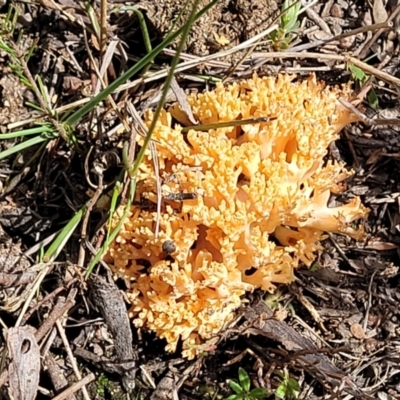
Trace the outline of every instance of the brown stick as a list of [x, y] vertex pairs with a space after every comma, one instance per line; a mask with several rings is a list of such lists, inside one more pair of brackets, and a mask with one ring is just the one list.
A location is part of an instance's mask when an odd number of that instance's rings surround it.
[[[55, 324], [57, 320], [63, 316], [70, 308], [72, 308], [75, 303], [69, 295], [67, 299], [59, 298], [58, 301], [51, 312], [49, 316], [39, 328], [36, 333], [35, 336], [36, 341], [39, 342], [52, 328]], [[72, 290], [76, 292], [76, 289]]]
[[[68, 387], [68, 381], [65, 377], [61, 369], [50, 353], [49, 353], [44, 357], [43, 364], [46, 368], [47, 366], [47, 371], [49, 375], [53, 385], [54, 389], [58, 392]], [[73, 395], [71, 395], [65, 399], [68, 400], [76, 400], [76, 397]]]
[[63, 392], [53, 398], [52, 400], [63, 400], [70, 396], [84, 386], [91, 382], [95, 379], [95, 375], [91, 372], [90, 374], [86, 376], [81, 380], [77, 382], [71, 386]]

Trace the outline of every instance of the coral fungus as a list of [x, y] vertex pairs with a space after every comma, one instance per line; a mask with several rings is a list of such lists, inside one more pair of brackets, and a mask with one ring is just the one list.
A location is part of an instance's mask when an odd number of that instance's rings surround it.
[[[366, 217], [367, 211], [356, 197], [348, 204], [330, 208], [328, 202], [331, 192], [338, 193], [342, 189], [339, 183], [352, 174], [339, 162], [324, 161], [328, 145], [337, 138], [337, 134], [353, 117], [336, 99], [340, 96], [349, 98], [349, 88], [331, 88], [317, 82], [314, 76], [301, 82], [294, 81], [294, 76], [282, 75], [276, 78], [257, 77], [227, 86], [219, 84], [214, 91], [189, 96], [188, 100], [195, 117], [201, 125], [271, 116], [271, 120], [231, 127], [219, 127], [205, 131], [191, 129], [183, 133], [182, 126], [191, 125], [177, 103], [162, 113], [153, 135], [157, 150], [162, 192], [159, 236], [155, 236], [157, 193], [152, 156], [149, 150], [138, 172], [136, 202], [108, 254], [114, 273], [129, 282], [128, 296], [131, 302], [130, 314], [136, 326], [152, 330], [167, 341], [167, 350], [174, 351], [180, 338], [183, 344], [183, 354], [190, 358], [198, 354], [201, 343], [215, 336], [232, 319], [246, 292], [259, 288], [273, 292], [275, 284], [293, 282], [293, 270], [301, 263], [309, 266], [314, 259], [324, 232], [335, 232], [359, 239], [363, 233], [362, 228], [355, 230], [352, 221]], [[153, 115], [149, 111], [145, 123], [150, 124]]]

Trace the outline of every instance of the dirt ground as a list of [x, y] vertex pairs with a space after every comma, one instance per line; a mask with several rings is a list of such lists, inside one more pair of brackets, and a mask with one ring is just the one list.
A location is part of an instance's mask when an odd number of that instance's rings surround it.
[[[367, 237], [360, 243], [338, 235], [328, 235], [314, 267], [297, 269], [294, 284], [280, 287], [276, 294], [253, 293], [238, 312], [236, 322], [220, 334], [218, 343], [192, 362], [164, 351], [165, 343], [149, 332], [136, 330], [129, 321], [121, 291], [125, 283], [112, 281], [101, 264], [89, 281], [84, 280], [85, 268], [100, 246], [105, 210], [100, 207], [90, 210], [85, 231], [77, 229], [54, 263], [38, 263], [40, 252], [96, 191], [90, 183], [99, 164], [104, 169], [104, 195], [108, 193], [121, 169], [122, 136], [95, 137], [93, 126], [99, 121], [111, 132], [116, 117], [108, 105], [76, 127], [77, 149], [58, 138], [0, 160], [0, 312], [1, 335], [0, 398], [10, 398], [10, 387], [30, 378], [10, 367], [10, 354], [40, 370], [38, 385], [25, 399], [226, 399], [232, 393], [227, 380], [237, 379], [239, 366], [249, 373], [252, 387], [263, 387], [275, 393], [275, 398], [324, 399], [400, 399], [400, 288], [399, 281], [400, 213], [399, 64], [400, 6], [397, 1], [319, 0], [298, 17], [299, 25], [293, 32], [268, 41], [265, 37], [245, 49], [237, 48], [279, 21], [281, 2], [265, 0], [222, 0], [194, 25], [181, 56], [182, 61], [218, 54], [215, 59], [206, 59], [176, 75], [182, 90], [202, 90], [213, 85], [213, 78], [225, 78], [227, 82], [257, 74], [299, 73], [299, 80], [312, 72], [331, 85], [352, 81], [354, 90], [363, 95], [364, 122], [348, 126], [330, 149], [328, 159], [344, 160], [356, 173], [347, 183], [346, 197], [357, 195], [371, 211], [364, 223]], [[83, 3], [75, 0], [42, 0], [35, 2], [0, 0], [0, 38], [6, 39], [3, 23], [12, 6], [19, 9], [15, 30], [8, 38], [14, 40], [19, 58], [25, 58], [34, 43], [34, 49], [22, 72], [40, 77], [46, 87], [51, 108], [59, 110], [74, 103], [80, 108], [95, 92], [97, 77], [91, 56], [98, 60], [100, 47], [89, 14]], [[130, 66], [147, 52], [138, 18], [127, 6], [134, 6], [143, 12], [153, 48], [167, 35], [184, 5], [184, 0], [132, 1], [110, 0], [107, 4], [107, 41], [121, 40], [122, 46], [107, 72], [108, 82], [114, 81], [125, 62]], [[26, 128], [46, 117], [28, 104], [35, 103], [35, 94], [19, 79], [8, 51], [0, 47], [0, 130], [2, 134]], [[122, 89], [113, 99], [120, 107], [129, 98], [140, 112], [156, 105], [164, 77]], [[170, 63], [178, 42], [174, 42], [154, 60], [154, 68], [163, 71]], [[1, 140], [0, 151], [14, 147], [17, 140]], [[35, 349], [42, 355], [40, 365], [27, 358]], [[92, 3], [95, 14], [100, 15], [100, 2]], [[206, 83], [197, 77], [206, 75], [211, 78]]]

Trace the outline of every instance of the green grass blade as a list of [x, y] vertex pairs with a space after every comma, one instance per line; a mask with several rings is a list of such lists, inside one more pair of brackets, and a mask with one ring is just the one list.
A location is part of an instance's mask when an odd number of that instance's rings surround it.
[[35, 104], [30, 102], [26, 102], [25, 105], [32, 108], [37, 111], [44, 113], [46, 113], [46, 110], [43, 109], [39, 106]]
[[22, 137], [34, 134], [39, 134], [47, 132], [53, 132], [54, 130], [55, 129], [49, 126], [44, 125], [38, 127], [25, 130], [8, 133], [2, 134], [0, 134], [0, 140], [12, 139], [20, 137]]
[[51, 111], [50, 106], [51, 108], [50, 99], [48, 98], [48, 94], [47, 89], [44, 84], [39, 74], [37, 77], [37, 79], [38, 87], [41, 95], [47, 107], [46, 111], [51, 114]]
[[197, 20], [198, 12], [196, 15], [196, 10], [200, 0], [194, 0], [193, 7], [191, 13], [189, 16], [188, 20], [183, 27], [182, 36], [174, 58], [173, 58], [168, 76], [166, 78], [163, 89], [160, 101], [159, 101], [145, 139], [143, 144], [136, 158], [133, 168], [129, 172], [130, 177], [136, 176], [136, 174], [140, 164], [144, 158], [145, 152], [150, 142], [152, 133], [157, 123], [160, 113], [164, 106], [165, 101], [167, 97], [168, 91], [172, 81], [174, 75], [174, 71], [179, 62], [179, 56], [182, 51], [188, 35], [193, 24]]
[[105, 241], [103, 245], [91, 262], [88, 267], [87, 271], [85, 275], [85, 279], [89, 278], [91, 273], [95, 266], [100, 260], [103, 255], [109, 246], [114, 240], [119, 232], [130, 210], [132, 202], [136, 188], [136, 183], [134, 179], [131, 179], [130, 184], [129, 196], [127, 201], [123, 215], [115, 229], [111, 233]]
[[167, 34], [168, 35], [170, 35], [174, 30], [182, 18], [185, 11], [189, 4], [189, 2], [192, 0], [186, 0], [186, 1], [181, 8], [177, 16], [173, 21], [172, 25]]
[[[185, 25], [169, 36], [165, 38], [163, 42], [160, 44], [122, 75], [113, 82], [105, 89], [73, 114], [67, 118], [65, 122], [70, 125], [76, 124], [84, 116], [88, 113], [98, 104], [110, 95], [115, 90], [135, 74], [137, 73], [154, 59], [162, 50], [176, 39], [186, 28], [186, 23]], [[195, 15], [194, 21], [198, 19], [218, 2], [220, 0], [213, 0]]]
[[71, 236], [82, 219], [88, 205], [86, 205], [80, 209], [62, 230], [57, 236], [56, 238], [45, 253], [43, 257], [43, 262], [47, 263], [48, 262], [54, 261], [61, 251]]
[[18, 31], [17, 38], [15, 39], [15, 43], [18, 47], [20, 45], [24, 32], [25, 31], [21, 29]]
[[39, 40], [37, 37], [33, 42], [29, 49], [28, 53], [25, 57], [25, 62], [28, 63], [34, 52], [36, 48], [37, 44]]
[[116, 210], [117, 206], [118, 199], [121, 192], [123, 186], [121, 181], [117, 181], [115, 185], [113, 191], [110, 208], [108, 224], [106, 240], [108, 240], [110, 233], [112, 229], [112, 218]]
[[90, 20], [94, 31], [98, 39], [100, 38], [101, 34], [101, 28], [95, 11], [89, 1], [85, 1], [84, 4], [85, 8]]
[[16, 145], [8, 149], [1, 152], [0, 155], [0, 160], [6, 159], [7, 158], [14, 154], [24, 150], [30, 147], [44, 142], [50, 140], [50, 138], [41, 136], [37, 136], [35, 137], [30, 139]]
[[122, 6], [122, 7], [112, 10], [111, 13], [121, 12], [128, 11], [132, 11], [137, 15], [141, 29], [143, 40], [147, 53], [149, 53], [152, 51], [152, 47], [147, 27], [143, 13], [140, 10], [133, 6]]
[[[195, 0], [188, 20], [183, 27], [166, 39], [150, 53], [123, 75], [124, 77], [128, 72], [132, 75], [132, 69], [141, 70], [137, 67], [144, 59], [149, 60], [149, 56], [151, 57], [150, 62], [163, 48], [177, 37], [182, 32], [182, 36], [176, 54], [172, 61], [170, 70], [165, 82], [162, 94], [143, 144], [136, 158], [132, 168], [127, 164], [126, 153], [124, 163], [130, 177], [130, 184], [129, 197], [122, 216], [117, 226], [107, 238], [100, 250], [93, 259], [90, 264], [85, 275], [86, 280], [89, 277], [94, 267], [99, 261], [109, 246], [116, 237], [120, 230], [129, 212], [134, 197], [136, 186], [136, 173], [143, 158], [147, 147], [150, 142], [152, 132], [156, 125], [159, 116], [164, 106], [165, 100], [174, 74], [174, 70], [179, 62], [179, 56], [182, 51], [183, 47], [192, 25], [201, 15], [219, 1], [215, 0], [202, 9], [199, 13], [195, 13], [200, 0]], [[115, 83], [118, 79], [105, 90], [110, 90], [110, 86], [116, 86]], [[72, 122], [67, 120], [67, 124]], [[146, 61], [143, 66], [147, 65]], [[123, 82], [119, 82], [121, 85]]]
[[133, 6], [133, 10], [136, 14], [139, 20], [139, 22], [141, 29], [143, 39], [144, 43], [147, 53], [151, 53], [152, 49], [152, 47], [147, 27], [143, 13], [138, 9], [134, 7]]

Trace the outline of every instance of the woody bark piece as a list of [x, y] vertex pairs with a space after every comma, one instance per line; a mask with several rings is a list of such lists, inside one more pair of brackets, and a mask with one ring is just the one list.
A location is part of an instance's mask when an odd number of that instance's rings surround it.
[[[66, 299], [62, 297], [58, 298], [56, 303], [51, 312], [48, 318], [44, 321], [35, 334], [35, 338], [36, 342], [40, 342], [43, 338], [53, 326], [58, 318], [62, 317], [75, 303], [74, 299], [78, 289], [72, 289]], [[4, 370], [0, 375], [0, 388], [6, 383], [9, 378], [9, 370]]]
[[39, 381], [40, 365], [40, 355], [39, 348], [35, 339], [35, 329], [30, 326], [16, 328], [10, 328], [9, 331], [7, 341], [9, 351], [12, 361], [9, 367], [9, 375], [10, 385], [9, 390], [12, 398], [22, 400], [35, 400]]
[[165, 377], [162, 378], [154, 392], [152, 394], [150, 398], [150, 400], [159, 400], [170, 399], [174, 398], [173, 395], [174, 391], [176, 394], [176, 386], [174, 377], [171, 371], [168, 371], [168, 372]]
[[38, 274], [34, 272], [18, 273], [14, 274], [1, 273], [0, 271], [0, 287], [8, 288], [9, 287], [14, 286], [14, 287], [27, 284], [33, 282], [35, 278]]
[[[105, 321], [113, 336], [116, 356], [119, 363], [123, 363], [128, 362], [129, 365], [134, 366], [135, 354], [132, 345], [132, 333], [125, 303], [119, 290], [112, 280], [107, 281], [101, 277], [92, 275], [91, 282], [91, 291], [92, 299], [99, 309]], [[136, 368], [131, 368], [122, 374], [122, 381], [124, 388], [128, 391], [132, 390], [135, 386], [134, 382], [135, 378]]]
[[[261, 301], [244, 315], [247, 320], [254, 320], [254, 327], [262, 331], [262, 334], [282, 344], [288, 351], [299, 352], [307, 350], [311, 354], [304, 354], [297, 360], [305, 365], [314, 366], [316, 374], [322, 373], [322, 377], [326, 379], [326, 375], [335, 376], [334, 383], [338, 384], [340, 379], [346, 375], [343, 372], [332, 364], [326, 356], [319, 353], [318, 347], [309, 339], [301, 336], [299, 333], [289, 326], [283, 321], [279, 321], [273, 318], [273, 313], [267, 305]], [[268, 319], [263, 318], [264, 316]]]
[[[50, 353], [48, 353], [45, 357], [43, 361], [44, 366], [47, 367], [47, 371], [49, 375], [55, 390], [58, 393], [65, 389], [69, 386], [69, 382], [65, 377], [63, 372]], [[69, 395], [71, 396], [66, 397], [66, 400], [77, 400], [74, 394]]]
[[42, 324], [39, 328], [35, 336], [37, 341], [40, 341], [50, 330], [54, 326], [55, 322], [71, 309], [75, 303], [74, 298], [78, 289], [72, 289], [67, 298], [61, 297], [57, 298], [57, 302], [53, 308], [49, 316]]
[[321, 354], [317, 346], [310, 340], [302, 336], [296, 331], [285, 323], [274, 319], [272, 310], [261, 299], [250, 308], [246, 309], [244, 316], [246, 320], [253, 323], [254, 330], [253, 333], [261, 334], [280, 343], [289, 351], [293, 352], [292, 358], [300, 365], [308, 371], [312, 376], [320, 381], [327, 381], [331, 386], [338, 387], [343, 381], [345, 384], [344, 391], [353, 395], [357, 398], [373, 399], [372, 397], [366, 396], [351, 380], [344, 372], [331, 363], [329, 359], [323, 354]]
[[114, 362], [106, 357], [97, 355], [85, 349], [78, 347], [74, 348], [74, 355], [83, 359], [90, 362], [98, 368], [102, 368], [106, 372], [111, 374], [115, 374], [123, 376], [130, 370], [135, 368], [135, 361], [127, 361], [119, 363]]

